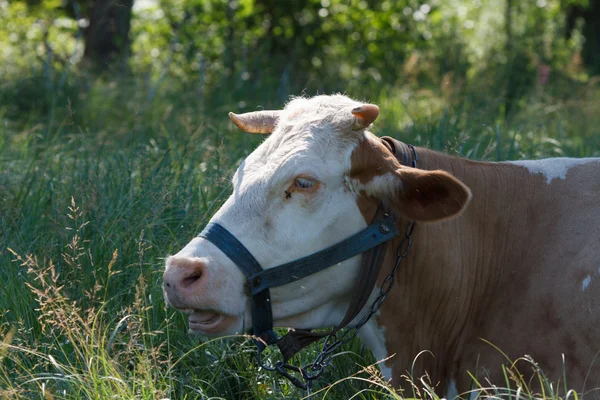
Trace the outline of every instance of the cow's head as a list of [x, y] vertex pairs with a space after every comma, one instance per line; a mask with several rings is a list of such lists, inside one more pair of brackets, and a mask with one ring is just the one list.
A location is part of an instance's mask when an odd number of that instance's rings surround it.
[[[364, 228], [368, 217], [359, 203], [383, 203], [388, 210], [402, 218], [419, 221], [433, 221], [458, 214], [469, 200], [469, 191], [463, 184], [445, 172], [420, 170], [401, 166], [387, 148], [367, 130], [379, 113], [377, 106], [359, 103], [341, 95], [294, 99], [281, 111], [263, 111], [240, 115], [230, 115], [236, 125], [251, 133], [272, 133], [239, 167], [233, 178], [233, 193], [212, 219], [224, 227], [243, 243], [265, 269], [308, 255], [338, 242]], [[206, 239], [195, 238], [177, 254], [167, 259], [164, 283], [166, 298], [172, 307], [190, 311], [190, 330], [213, 336], [242, 332], [251, 326], [250, 299], [244, 275], [231, 260]], [[299, 281], [271, 290], [273, 316], [276, 325], [307, 329], [333, 326], [340, 322], [348, 305], [360, 260], [358, 256]]]

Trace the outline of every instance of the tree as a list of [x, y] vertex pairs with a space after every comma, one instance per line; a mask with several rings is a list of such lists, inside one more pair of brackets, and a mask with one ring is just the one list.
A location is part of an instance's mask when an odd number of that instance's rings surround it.
[[582, 50], [582, 59], [584, 64], [592, 69], [593, 72], [600, 72], [600, 0], [591, 0], [587, 1], [579, 0], [571, 0], [567, 9], [566, 16], [566, 34], [569, 39], [577, 25], [577, 20], [580, 19], [583, 21], [582, 34], [585, 39]]
[[88, 9], [89, 17], [89, 25], [85, 30], [85, 41], [84, 60], [94, 69], [98, 71], [104, 71], [113, 66], [119, 67], [125, 71], [129, 53], [130, 41], [129, 36], [133, 3], [133, 0], [94, 0]]

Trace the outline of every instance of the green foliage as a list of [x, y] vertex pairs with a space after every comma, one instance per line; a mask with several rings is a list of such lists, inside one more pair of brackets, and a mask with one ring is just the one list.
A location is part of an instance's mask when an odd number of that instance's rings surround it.
[[[579, 54], [583, 43], [581, 22], [570, 32], [566, 32], [565, 15], [568, 10], [584, 3], [561, 0], [541, 0], [534, 2], [512, 2], [510, 30], [507, 26], [506, 2], [491, 1], [429, 0], [376, 1], [306, 0], [295, 2], [283, 2], [271, 0], [178, 0], [152, 2], [145, 8], [135, 9], [130, 36], [132, 40], [130, 71], [156, 83], [158, 90], [168, 75], [172, 90], [194, 86], [198, 97], [231, 95], [228, 99], [238, 98], [237, 92], [247, 93], [275, 87], [269, 98], [278, 102], [284, 101], [290, 93], [347, 91], [374, 84], [384, 87], [412, 83], [414, 87], [444, 85], [449, 78], [459, 87], [470, 81], [477, 81], [479, 75], [494, 75], [498, 86], [491, 89], [506, 97], [508, 102], [533, 88], [540, 69], [549, 64], [552, 74], [563, 73], [575, 80], [587, 80]], [[9, 22], [0, 26], [0, 72], [10, 80], [23, 78], [23, 71], [46, 76], [47, 85], [55, 75], [61, 76], [57, 90], [61, 90], [71, 70], [77, 66], [83, 54], [83, 38], [90, 7], [87, 1], [79, 2], [8, 2], [4, 0], [0, 7], [0, 18]], [[78, 14], [80, 21], [69, 19]]]
[[0, 83], [8, 79], [21, 78], [27, 76], [26, 72], [46, 64], [53, 68], [77, 61], [69, 59], [76, 46], [77, 28], [77, 23], [66, 16], [62, 10], [55, 6], [61, 2], [42, 2], [38, 5], [29, 5], [25, 2], [1, 0], [0, 5], [0, 56], [0, 76], [6, 77]]
[[[262, 87], [270, 79], [277, 79], [284, 94], [304, 89], [329, 92], [348, 90], [348, 84], [358, 87], [367, 83], [377, 83], [388, 86], [407, 81], [423, 84], [440, 84], [439, 78], [449, 71], [460, 79], [467, 79], [485, 70], [515, 66], [517, 76], [527, 71], [534, 79], [537, 66], [548, 63], [563, 69], [581, 47], [581, 38], [576, 34], [565, 40], [563, 16], [568, 5], [555, 0], [514, 4], [510, 46], [506, 42], [504, 3], [488, 0], [473, 2], [454, 0], [448, 2], [416, 0], [373, 2], [366, 1], [312, 0], [291, 3], [272, 1], [211, 1], [181, 0], [177, 2], [167, 2], [139, 14], [136, 37], [142, 32], [151, 32], [152, 37], [144, 36], [144, 43], [152, 43], [153, 48], [145, 47], [144, 53], [148, 63], [151, 57], [162, 57], [161, 67], [186, 79], [195, 74], [203, 86], [238, 87], [246, 82], [254, 87]], [[516, 50], [508, 55], [507, 47]], [[154, 25], [147, 29], [145, 22]]]

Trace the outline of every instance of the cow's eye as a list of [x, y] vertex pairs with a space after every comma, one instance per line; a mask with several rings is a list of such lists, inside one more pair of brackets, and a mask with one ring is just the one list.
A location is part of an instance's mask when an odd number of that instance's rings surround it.
[[289, 200], [294, 192], [300, 193], [306, 195], [311, 195], [317, 192], [322, 184], [318, 180], [306, 175], [298, 175], [293, 181], [290, 185], [285, 191], [285, 198]]
[[304, 177], [297, 177], [295, 181], [295, 186], [300, 189], [309, 189], [314, 188], [317, 182], [315, 180]]

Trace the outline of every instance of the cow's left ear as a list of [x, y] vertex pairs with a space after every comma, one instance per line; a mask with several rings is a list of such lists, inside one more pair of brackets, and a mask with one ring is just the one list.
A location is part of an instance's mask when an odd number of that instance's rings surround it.
[[435, 221], [459, 215], [471, 199], [471, 191], [460, 181], [444, 171], [428, 171], [405, 167], [401, 167], [383, 174], [376, 176], [360, 185], [360, 190], [368, 196], [383, 202], [386, 208], [414, 221]]
[[351, 169], [349, 174], [351, 190], [382, 203], [387, 209], [414, 221], [436, 221], [457, 215], [464, 209], [470, 200], [471, 194], [470, 190], [456, 178], [444, 171], [431, 171], [402, 166], [384, 143], [369, 133], [351, 155]]
[[394, 197], [387, 199], [388, 205], [407, 218], [416, 221], [435, 221], [451, 217], [460, 214], [471, 199], [471, 192], [462, 182], [444, 171], [428, 171], [402, 167], [394, 172], [396, 188]]

